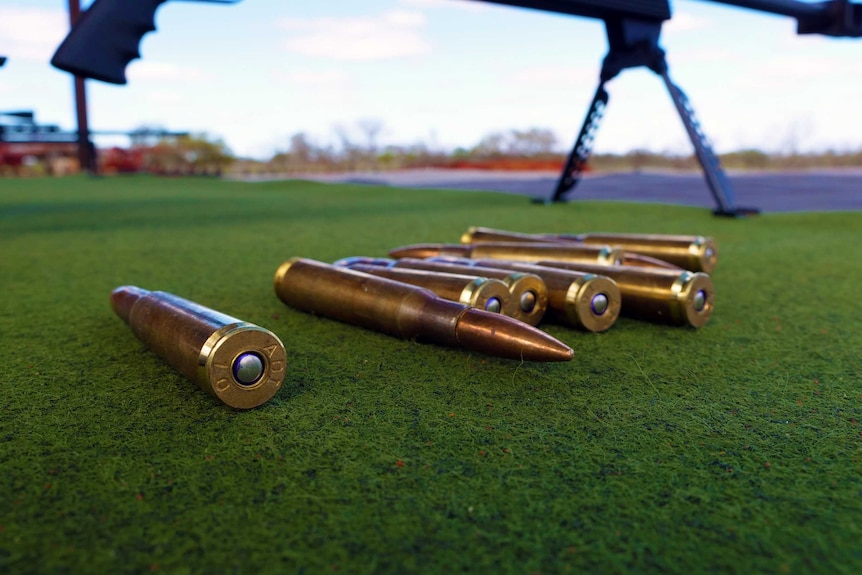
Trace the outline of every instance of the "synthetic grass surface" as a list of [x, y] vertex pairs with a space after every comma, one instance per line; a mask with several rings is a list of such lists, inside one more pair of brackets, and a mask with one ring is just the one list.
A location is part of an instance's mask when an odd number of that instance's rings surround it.
[[[859, 364], [862, 213], [767, 214], [746, 220], [715, 219], [705, 210], [656, 205], [586, 202], [541, 207], [508, 195], [290, 183], [244, 184], [208, 180], [139, 178], [0, 180], [0, 573], [348, 573], [475, 572], [480, 573], [673, 572], [858, 573], [862, 568], [862, 387]], [[394, 246], [418, 242], [455, 242], [470, 224], [533, 232], [623, 231], [710, 234], [719, 242], [716, 313], [699, 332], [621, 319], [607, 334], [585, 334], [557, 325], [546, 329], [576, 348], [575, 361], [561, 364], [521, 363], [390, 337], [287, 309], [274, 295], [271, 278], [281, 261], [296, 255], [328, 261], [351, 255], [383, 255]], [[236, 412], [219, 404], [142, 346], [109, 308], [108, 293], [124, 283], [169, 291], [272, 330], [285, 342], [290, 362], [286, 382], [274, 400], [251, 412]]]

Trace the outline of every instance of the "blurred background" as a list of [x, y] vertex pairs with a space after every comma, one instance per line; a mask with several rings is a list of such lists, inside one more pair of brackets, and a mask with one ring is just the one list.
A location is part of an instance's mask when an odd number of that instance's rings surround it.
[[[557, 171], [575, 138], [593, 93], [607, 44], [602, 21], [461, 0], [331, 0], [324, 2], [245, 0], [235, 5], [167, 1], [156, 13], [157, 33], [144, 36], [141, 59], [131, 62], [125, 87], [87, 81], [90, 124], [103, 173], [146, 170], [161, 173], [241, 174], [330, 172], [436, 167]], [[749, 170], [862, 166], [861, 109], [852, 104], [862, 99], [862, 42], [795, 34], [795, 20], [703, 1], [675, 0], [662, 37], [673, 78], [687, 93], [726, 168]], [[0, 112], [33, 112], [33, 117], [1, 116], [5, 126], [30, 122], [64, 131], [76, 130], [72, 78], [48, 64], [70, 24], [66, 0], [6, 0], [0, 8], [0, 54], [9, 59], [0, 71]], [[611, 102], [596, 141], [590, 169], [601, 171], [649, 169], [697, 170], [691, 146], [660, 78], [645, 69], [632, 69], [609, 82]], [[5, 153], [3, 174], [69, 173], [77, 170], [74, 153], [55, 145], [49, 153]]]

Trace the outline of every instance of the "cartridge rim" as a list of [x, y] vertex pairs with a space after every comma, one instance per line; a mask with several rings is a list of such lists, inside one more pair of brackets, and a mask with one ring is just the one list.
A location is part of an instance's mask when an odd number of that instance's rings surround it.
[[[700, 272], [693, 273], [687, 272], [682, 274], [674, 284], [672, 288], [675, 295], [675, 304], [671, 311], [675, 319], [688, 324], [695, 328], [699, 328], [706, 324], [714, 309], [715, 290], [712, 280], [706, 273]], [[701, 300], [703, 304], [699, 305]]]
[[693, 257], [694, 263], [696, 263], [699, 270], [707, 274], [711, 274], [717, 264], [717, 258], [718, 254], [717, 245], [713, 238], [699, 236], [691, 244], [689, 248], [689, 252]]
[[[229, 325], [213, 333], [201, 349], [198, 364], [199, 383], [202, 387], [226, 404], [236, 409], [250, 409], [258, 406], [271, 399], [282, 385], [286, 371], [286, 354], [283, 344], [274, 333], [255, 325], [242, 322]], [[235, 369], [236, 363], [241, 357], [251, 354], [258, 357], [263, 364], [261, 374], [251, 382], [240, 381]]]
[[[539, 277], [533, 274], [519, 272], [511, 274], [505, 281], [509, 289], [511, 305], [511, 312], [504, 311], [505, 314], [533, 326], [539, 325], [548, 308], [548, 291], [545, 282]], [[525, 297], [528, 298], [531, 293], [533, 299], [531, 307], [525, 306]]]
[[459, 299], [461, 303], [477, 308], [494, 313], [504, 313], [506, 316], [505, 310], [511, 306], [511, 299], [508, 287], [502, 282], [498, 280], [489, 278], [479, 277], [468, 283], [461, 292]]
[[[572, 283], [566, 294], [565, 303], [565, 315], [573, 324], [578, 325], [589, 331], [598, 333], [603, 332], [611, 328], [618, 318], [622, 302], [619, 288], [613, 280], [607, 277], [591, 274], [587, 274]], [[603, 295], [606, 299], [604, 310], [600, 313], [594, 303], [595, 298]]]
[[598, 262], [603, 265], [623, 265], [625, 258], [624, 249], [605, 246], [598, 255]]

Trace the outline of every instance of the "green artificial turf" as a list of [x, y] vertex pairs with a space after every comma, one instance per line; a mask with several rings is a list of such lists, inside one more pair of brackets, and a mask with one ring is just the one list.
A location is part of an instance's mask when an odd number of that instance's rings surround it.
[[[715, 219], [704, 209], [591, 201], [541, 207], [511, 195], [292, 183], [243, 184], [208, 179], [117, 178], [0, 180], [0, 573], [489, 573], [668, 572], [859, 573], [862, 569], [862, 386], [860, 382], [862, 251], [860, 213], [768, 214], [744, 220]], [[328, 261], [351, 255], [384, 256], [391, 247], [418, 242], [455, 242], [470, 224], [533, 232], [627, 231], [713, 235], [719, 243], [716, 311], [705, 328], [697, 331], [620, 319], [607, 334], [587, 334], [556, 325], [546, 329], [575, 348], [575, 360], [559, 364], [523, 363], [394, 338], [288, 309], [274, 295], [271, 278], [280, 262], [297, 255]], [[250, 412], [234, 412], [201, 391], [140, 344], [109, 308], [109, 292], [124, 283], [169, 291], [274, 331], [286, 344], [290, 364], [285, 385], [272, 401]]]

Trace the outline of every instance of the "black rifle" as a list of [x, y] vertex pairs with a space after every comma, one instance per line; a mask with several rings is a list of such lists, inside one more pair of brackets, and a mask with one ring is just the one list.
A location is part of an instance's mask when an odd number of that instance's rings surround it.
[[[139, 47], [144, 34], [155, 30], [155, 12], [167, 0], [95, 0], [88, 9], [84, 11], [52, 57], [51, 64], [57, 68], [83, 78], [89, 78], [115, 84], [126, 84], [125, 69], [132, 60], [140, 57]], [[202, 2], [228, 4], [236, 3], [241, 0], [191, 0]]]
[[[816, 3], [803, 2], [798, 0], [702, 0], [745, 8], [794, 18], [798, 21], [798, 34], [818, 34], [842, 37], [862, 37], [862, 6], [855, 4], [849, 0], [828, 0]], [[478, 1], [607, 20], [620, 18], [662, 21], [672, 18], [668, 0], [473, 0]]]
[[[756, 209], [735, 206], [733, 188], [703, 130], [685, 93], [670, 78], [664, 50], [659, 45], [662, 22], [672, 17], [667, 0], [538, 0], [478, 0], [489, 3], [501, 4], [601, 19], [605, 22], [609, 46], [609, 50], [603, 61], [598, 86], [573, 148], [568, 157], [551, 199], [542, 201], [561, 202], [577, 186], [592, 150], [594, 139], [609, 99], [605, 84], [626, 68], [644, 66], [661, 76], [681, 118], [716, 204], [715, 215], [736, 216], [757, 213]], [[798, 33], [853, 37], [862, 36], [862, 6], [845, 0], [832, 0], [815, 4], [791, 0], [709, 0], [715, 2], [796, 18]]]
[[[706, 137], [686, 95], [670, 78], [664, 50], [659, 45], [662, 24], [672, 16], [668, 0], [477, 0], [484, 2], [599, 19], [605, 22], [609, 50], [603, 61], [597, 89], [576, 141], [549, 202], [562, 202], [578, 183], [591, 152], [594, 139], [609, 98], [605, 84], [625, 69], [644, 66], [661, 76], [683, 122], [717, 206], [714, 212], [718, 215], [733, 216], [756, 213], [757, 209], [736, 207], [732, 187]], [[166, 0], [96, 0], [78, 21], [56, 52], [51, 62], [55, 67], [81, 76], [119, 84], [126, 84], [125, 69], [130, 60], [140, 57], [139, 44], [144, 34], [155, 29], [154, 18], [156, 10]], [[794, 0], [706, 0], [796, 18], [798, 33], [850, 37], [862, 37], [862, 5], [846, 0], [827, 0], [816, 4]], [[240, 0], [198, 0], [212, 2], [233, 3]]]

